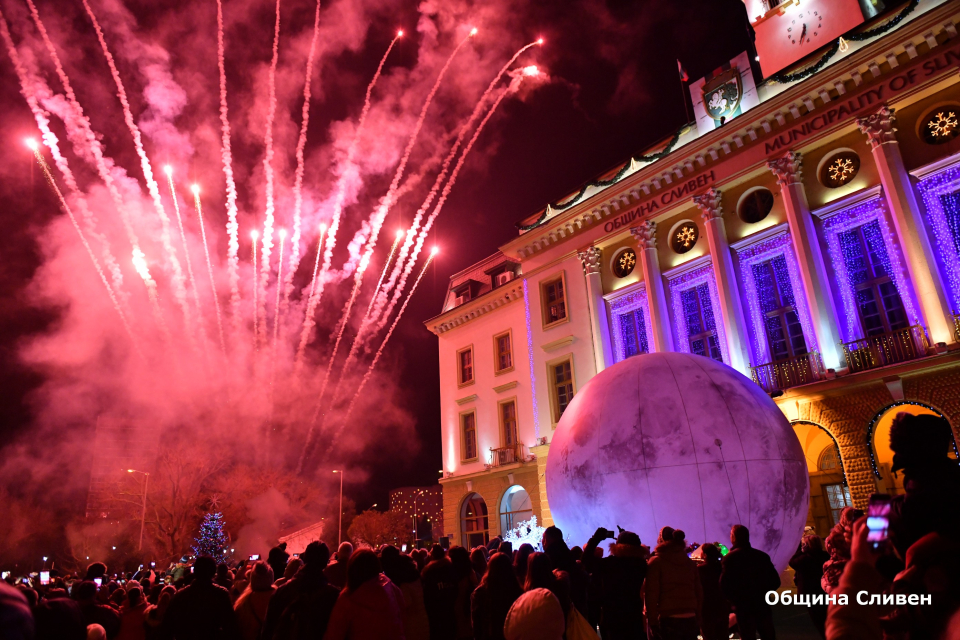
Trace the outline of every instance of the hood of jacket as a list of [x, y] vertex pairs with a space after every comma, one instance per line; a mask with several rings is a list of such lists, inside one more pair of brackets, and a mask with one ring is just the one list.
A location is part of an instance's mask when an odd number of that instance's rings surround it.
[[396, 601], [395, 585], [382, 573], [375, 578], [370, 579], [353, 592], [346, 591], [341, 597], [347, 597], [352, 605], [363, 610], [374, 612], [381, 616], [383, 611], [390, 610], [391, 604]]
[[655, 550], [655, 557], [659, 558], [660, 562], [673, 565], [680, 564], [685, 564], [693, 561], [687, 555], [683, 546], [676, 542], [671, 541], [658, 544]]
[[615, 544], [610, 546], [610, 554], [615, 557], [626, 558], [633, 558], [646, 559], [649, 554], [649, 549], [643, 546], [632, 545], [628, 544]]

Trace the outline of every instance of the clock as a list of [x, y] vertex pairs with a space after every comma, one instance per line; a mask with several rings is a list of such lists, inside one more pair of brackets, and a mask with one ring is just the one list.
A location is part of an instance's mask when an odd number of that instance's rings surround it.
[[819, 34], [823, 27], [823, 17], [819, 10], [808, 10], [804, 13], [801, 9], [791, 21], [790, 25], [786, 29], [786, 37], [792, 45], [797, 45], [799, 40], [800, 45], [810, 44], [815, 40], [819, 39]]

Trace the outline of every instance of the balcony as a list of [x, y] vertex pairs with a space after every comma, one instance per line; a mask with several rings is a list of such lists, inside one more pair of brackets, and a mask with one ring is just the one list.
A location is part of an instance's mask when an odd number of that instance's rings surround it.
[[886, 366], [920, 358], [926, 355], [929, 344], [924, 328], [919, 324], [899, 330], [872, 336], [841, 344], [850, 372], [854, 373]]
[[960, 343], [960, 314], [953, 314], [954, 327], [954, 331], [955, 339]]
[[753, 380], [768, 393], [818, 381], [825, 378], [825, 373], [819, 352], [814, 351], [808, 354], [777, 362], [764, 364], [751, 368]]
[[493, 468], [524, 461], [523, 448], [523, 444], [518, 444], [512, 446], [496, 448], [491, 448], [490, 463], [487, 467]]

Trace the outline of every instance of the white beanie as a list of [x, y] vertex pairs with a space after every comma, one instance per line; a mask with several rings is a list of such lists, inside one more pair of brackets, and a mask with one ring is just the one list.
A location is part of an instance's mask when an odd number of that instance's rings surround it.
[[566, 627], [563, 611], [558, 599], [549, 589], [537, 588], [526, 592], [517, 599], [508, 612], [505, 623], [504, 632], [506, 640], [562, 640]]

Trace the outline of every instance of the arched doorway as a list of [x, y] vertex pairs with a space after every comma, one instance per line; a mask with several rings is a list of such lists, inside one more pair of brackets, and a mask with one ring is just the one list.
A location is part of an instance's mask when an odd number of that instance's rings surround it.
[[[877, 415], [868, 427], [867, 438], [868, 448], [872, 457], [878, 492], [896, 495], [903, 493], [903, 473], [892, 474], [892, 466], [893, 452], [890, 447], [890, 431], [893, 421], [899, 413], [905, 412], [914, 415], [933, 415], [944, 417], [941, 413], [932, 407], [918, 402], [900, 402], [886, 408]], [[953, 449], [950, 453], [951, 458], [957, 459], [957, 445], [955, 440]]]
[[530, 498], [526, 490], [521, 485], [513, 485], [507, 489], [500, 501], [499, 516], [500, 514], [500, 529], [501, 535], [512, 529], [518, 524], [530, 519], [533, 514], [532, 506]]
[[476, 493], [471, 493], [464, 499], [461, 509], [461, 522], [462, 546], [468, 549], [484, 545], [489, 541], [489, 524], [487, 507], [482, 497]]
[[820, 537], [825, 537], [838, 520], [843, 507], [852, 506], [851, 494], [847, 485], [838, 444], [830, 433], [824, 428], [813, 422], [798, 421], [791, 423], [803, 449], [810, 479], [810, 502], [807, 523]]

